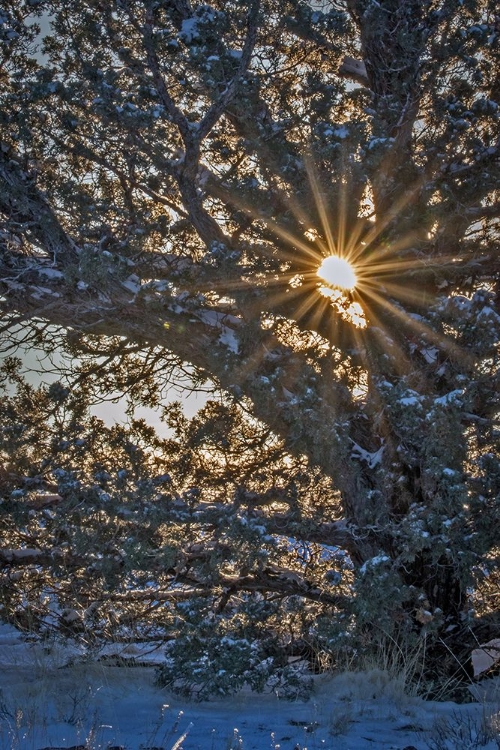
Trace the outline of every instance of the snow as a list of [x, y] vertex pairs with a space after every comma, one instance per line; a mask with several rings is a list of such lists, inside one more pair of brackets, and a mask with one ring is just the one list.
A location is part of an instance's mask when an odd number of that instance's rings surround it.
[[472, 300], [468, 299], [468, 298], [461, 295], [455, 295], [451, 297], [451, 300], [455, 306], [460, 310], [465, 312], [471, 308], [472, 304]]
[[182, 23], [181, 30], [179, 35], [183, 41], [187, 44], [191, 43], [194, 39], [198, 37], [198, 28], [197, 30], [198, 19], [193, 17], [183, 20]]
[[388, 138], [374, 137], [370, 139], [367, 145], [367, 150], [371, 150], [381, 145], [390, 144], [394, 142], [394, 138]]
[[355, 442], [352, 449], [351, 456], [356, 459], [365, 461], [368, 465], [370, 469], [372, 469], [379, 465], [382, 461], [384, 450], [383, 444], [377, 451], [371, 453], [364, 449]]
[[47, 267], [45, 268], [42, 267], [38, 269], [38, 273], [46, 278], [53, 279], [59, 279], [63, 278], [63, 273], [56, 269]]
[[19, 561], [23, 560], [32, 559], [39, 557], [42, 550], [29, 548], [13, 549], [3, 548], [1, 551], [2, 557], [4, 560], [10, 562], [15, 560]]
[[500, 639], [494, 639], [489, 641], [481, 647], [472, 651], [471, 657], [473, 668], [475, 678], [476, 677], [489, 669], [500, 660]]
[[390, 561], [389, 557], [385, 555], [380, 555], [372, 558], [368, 560], [364, 563], [360, 569], [360, 574], [365, 574], [369, 568], [373, 568], [383, 564]]
[[478, 317], [484, 317], [493, 318], [496, 322], [500, 322], [500, 317], [492, 308], [488, 306], [484, 306], [480, 312], [479, 311]]
[[425, 360], [429, 364], [433, 364], [437, 359], [438, 353], [439, 355], [439, 350], [435, 347], [429, 347], [420, 349], [420, 351]]
[[[490, 693], [491, 702], [465, 704], [427, 702], [406, 694], [400, 676], [390, 677], [381, 670], [314, 677], [315, 689], [309, 701], [285, 702], [272, 693], [257, 695], [245, 690], [233, 697], [198, 703], [182, 700], [154, 684], [154, 663], [162, 659], [162, 648], [147, 644], [110, 644], [91, 658], [82, 646], [74, 642], [48, 639], [42, 643], [26, 637], [10, 625], [0, 625], [0, 750], [36, 750], [82, 745], [91, 750], [155, 748], [166, 750], [310, 750], [398, 750], [412, 746], [417, 750], [426, 750], [438, 727], [480, 726], [484, 716], [494, 721], [498, 711], [500, 688]], [[497, 748], [496, 739], [484, 744], [459, 744], [451, 738], [448, 748], [480, 747], [489, 750]]]
[[227, 347], [233, 354], [239, 354], [239, 340], [233, 329], [241, 324], [241, 320], [233, 315], [212, 310], [204, 310], [196, 313], [196, 315], [202, 322], [211, 327], [214, 327], [221, 331], [218, 340], [219, 343]]
[[463, 390], [459, 389], [455, 389], [441, 397], [434, 399], [434, 404], [444, 406], [452, 404], [461, 404], [461, 398], [464, 394]]
[[136, 274], [132, 274], [123, 281], [121, 283], [122, 286], [136, 295], [140, 291], [141, 287], [141, 283], [139, 278]]
[[223, 345], [225, 345], [229, 350], [235, 354], [239, 354], [239, 342], [233, 330], [229, 328], [224, 327], [223, 331], [219, 337], [218, 341]]
[[349, 131], [347, 127], [343, 126], [339, 126], [331, 130], [331, 134], [335, 135], [336, 137], [340, 139], [344, 139], [348, 137], [349, 135]]
[[60, 294], [48, 288], [40, 286], [30, 286], [31, 293], [30, 291], [30, 296], [36, 299], [41, 299], [43, 296], [48, 295], [56, 297], [60, 297]]
[[196, 313], [197, 317], [205, 324], [214, 327], [225, 327], [225, 325], [230, 325], [237, 326], [241, 325], [241, 320], [237, 317], [230, 314], [220, 312], [213, 310], [202, 310]]
[[420, 398], [417, 396], [410, 396], [408, 397], [404, 397], [398, 400], [398, 403], [404, 406], [412, 406], [420, 404]]

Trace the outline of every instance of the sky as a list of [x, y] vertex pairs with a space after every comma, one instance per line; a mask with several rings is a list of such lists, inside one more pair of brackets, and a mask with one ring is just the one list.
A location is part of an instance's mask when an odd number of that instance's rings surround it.
[[[50, 383], [59, 379], [62, 375], [54, 371], [54, 367], [60, 366], [63, 373], [64, 369], [64, 360], [55, 356], [50, 361], [44, 351], [30, 345], [24, 346], [20, 344], [16, 351], [9, 351], [7, 355], [17, 357], [22, 360], [24, 373], [28, 382], [36, 386], [42, 383]], [[203, 391], [190, 391], [182, 386], [180, 382], [185, 382], [185, 374], [183, 380], [173, 386], [170, 392], [168, 401], [181, 401], [186, 417], [191, 417], [207, 402], [207, 393]], [[91, 408], [91, 413], [104, 421], [107, 426], [117, 423], [128, 423], [125, 401], [116, 394], [116, 401], [106, 401]], [[145, 407], [139, 407], [133, 415], [137, 418], [143, 418], [147, 423], [155, 428], [159, 435], [165, 436], [169, 433], [169, 429], [161, 419], [158, 411]], [[2, 348], [2, 336], [6, 338], [6, 334], [0, 334], [0, 349]], [[0, 362], [6, 356], [0, 351]]]

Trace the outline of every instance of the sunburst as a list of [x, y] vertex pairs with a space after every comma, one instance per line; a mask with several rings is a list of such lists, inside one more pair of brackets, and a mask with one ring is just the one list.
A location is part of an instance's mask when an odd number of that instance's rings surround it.
[[348, 291], [352, 290], [356, 287], [357, 277], [354, 266], [348, 260], [337, 255], [330, 255], [323, 260], [317, 271], [318, 276], [331, 287]]
[[[309, 179], [313, 208], [292, 193], [281, 192], [281, 199], [295, 221], [284, 223], [278, 218], [272, 219], [256, 207], [250, 207], [233, 194], [221, 189], [220, 196], [248, 214], [257, 227], [264, 225], [268, 234], [262, 243], [262, 253], [282, 260], [282, 270], [264, 280], [270, 303], [269, 310], [290, 316], [304, 330], [312, 330], [324, 337], [334, 347], [339, 344], [361, 355], [377, 329], [386, 330], [392, 342], [388, 361], [409, 361], [404, 341], [405, 331], [412, 340], [422, 337], [447, 351], [454, 346], [444, 335], [434, 332], [424, 324], [421, 316], [413, 313], [432, 304], [432, 297], [426, 291], [425, 278], [431, 270], [429, 260], [425, 262], [413, 252], [416, 238], [414, 232], [406, 230], [388, 240], [388, 227], [394, 224], [416, 197], [423, 184], [420, 178], [398, 198], [384, 216], [375, 216], [375, 209], [367, 216], [349, 203], [360, 199], [355, 190], [351, 194], [349, 178], [341, 179], [336, 186], [338, 206], [332, 206], [331, 198], [332, 188], [323, 187], [312, 156], [305, 155], [304, 160]], [[439, 263], [456, 267], [455, 257], [441, 258]], [[280, 241], [275, 246], [268, 235], [274, 235]], [[246, 279], [234, 285], [244, 287], [249, 283]], [[352, 340], [347, 346], [344, 340], [347, 335]], [[367, 337], [362, 329], [370, 329]]]

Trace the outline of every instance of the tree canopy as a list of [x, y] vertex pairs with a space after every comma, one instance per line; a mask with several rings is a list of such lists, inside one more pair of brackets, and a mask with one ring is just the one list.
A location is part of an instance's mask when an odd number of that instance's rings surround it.
[[[4, 0], [0, 15], [0, 299], [3, 352], [13, 355], [20, 341], [66, 359], [56, 384], [31, 386], [21, 377], [17, 360], [7, 356], [0, 433], [2, 506], [0, 561], [4, 579], [2, 616], [36, 629], [56, 626], [71, 631], [161, 633], [168, 643], [162, 681], [201, 691], [278, 684], [301, 690], [303, 659], [316, 668], [331, 666], [346, 649], [375, 649], [379, 643], [426, 645], [423, 669], [430, 680], [437, 658], [443, 673], [459, 678], [469, 645], [490, 635], [498, 605], [499, 401], [500, 17], [492, 0], [211, 1], [169, 0]], [[108, 429], [88, 411], [94, 402], [125, 393], [130, 405], [159, 407], [171, 432], [163, 438], [139, 419]], [[195, 387], [207, 382], [214, 396], [191, 422], [165, 400], [168, 388], [184, 377]], [[50, 34], [41, 36], [37, 18], [50, 20]]]

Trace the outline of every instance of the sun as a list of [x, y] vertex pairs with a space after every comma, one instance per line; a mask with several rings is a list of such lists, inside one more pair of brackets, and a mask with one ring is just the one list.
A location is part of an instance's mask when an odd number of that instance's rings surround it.
[[324, 259], [317, 271], [317, 275], [331, 287], [348, 291], [354, 289], [357, 283], [357, 277], [353, 266], [345, 259], [336, 255], [331, 255]]

